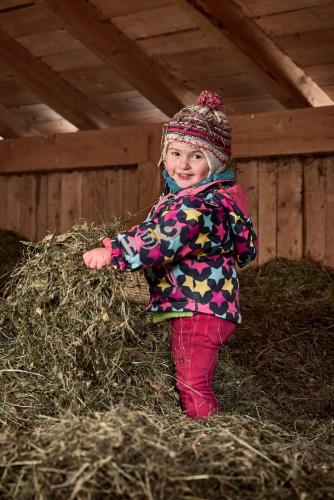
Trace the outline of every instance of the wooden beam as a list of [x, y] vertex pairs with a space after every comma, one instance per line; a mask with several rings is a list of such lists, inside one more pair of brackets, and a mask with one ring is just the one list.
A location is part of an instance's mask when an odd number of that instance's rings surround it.
[[334, 153], [334, 106], [323, 107], [255, 114], [231, 117], [233, 139], [232, 143], [233, 155], [237, 158], [244, 158], [291, 155], [314, 153]]
[[286, 107], [291, 108], [327, 106], [334, 104], [333, 100], [299, 67], [283, 52], [277, 46], [242, 10], [237, 1], [233, 0], [222, 2], [218, 0], [174, 0], [190, 15], [197, 18], [198, 22], [205, 19], [204, 25], [209, 21], [214, 28], [227, 36], [236, 47], [253, 63], [256, 73], [272, 95]]
[[87, 47], [105, 62], [159, 109], [168, 116], [172, 115], [185, 105], [193, 104], [196, 100], [196, 96], [173, 78], [164, 69], [130, 38], [115, 25], [105, 19], [103, 12], [99, 12], [93, 5], [85, 0], [35, 0], [41, 5], [64, 22], [67, 29]]
[[[0, 141], [0, 174], [65, 170], [109, 166], [123, 166], [148, 162], [157, 163], [160, 152], [160, 141], [163, 124], [145, 126], [129, 127], [115, 127], [109, 130], [58, 134], [47, 137], [25, 138]], [[255, 158], [320, 153], [334, 153], [334, 106], [314, 109], [302, 109], [231, 117], [233, 136], [233, 157], [238, 158]]]
[[44, 102], [59, 114], [80, 129], [86, 129], [105, 128], [115, 125], [116, 121], [103, 110], [93, 103], [83, 94], [64, 80], [49, 67], [39, 59], [35, 57], [26, 49], [14, 40], [9, 37], [0, 29], [0, 67], [5, 71], [10, 74], [25, 87], [40, 98]]
[[22, 118], [16, 115], [0, 103], [0, 136], [7, 138], [14, 138], [32, 136], [39, 135], [39, 132], [35, 130]]
[[57, 134], [43, 137], [25, 138], [0, 141], [0, 173], [19, 173], [52, 171], [76, 169], [85, 169], [94, 167], [130, 165], [148, 161], [148, 131], [141, 127], [114, 127], [109, 129], [96, 131], [85, 131], [73, 133]]

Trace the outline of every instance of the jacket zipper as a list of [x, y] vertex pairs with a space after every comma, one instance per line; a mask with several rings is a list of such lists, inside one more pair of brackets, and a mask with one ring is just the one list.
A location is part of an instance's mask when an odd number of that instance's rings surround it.
[[164, 265], [165, 271], [166, 271], [166, 275], [170, 284], [174, 287], [171, 293], [174, 294], [176, 293], [178, 287], [177, 282], [174, 276], [170, 270], [168, 269], [167, 265]]

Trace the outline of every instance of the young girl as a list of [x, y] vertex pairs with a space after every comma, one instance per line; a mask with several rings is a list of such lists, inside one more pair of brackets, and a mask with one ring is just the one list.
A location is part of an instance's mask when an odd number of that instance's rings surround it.
[[83, 257], [87, 267], [100, 269], [108, 264], [119, 271], [144, 269], [150, 290], [150, 301], [147, 309], [153, 313], [153, 322], [171, 318], [171, 343], [176, 372], [177, 386], [185, 413], [192, 418], [203, 418], [219, 412], [220, 407], [212, 391], [212, 380], [220, 346], [226, 342], [236, 326], [240, 322], [238, 281], [235, 266], [243, 267], [256, 258], [256, 237], [248, 214], [246, 196], [242, 188], [234, 182], [234, 173], [228, 166], [231, 156], [231, 129], [227, 118], [219, 109], [222, 104], [218, 95], [204, 90], [199, 96], [197, 105], [186, 107], [176, 114], [167, 125], [163, 137], [160, 163], [164, 166], [163, 174], [166, 184], [166, 191], [143, 223], [119, 234], [113, 239], [107, 238], [103, 240], [104, 248], [96, 248], [85, 253]]

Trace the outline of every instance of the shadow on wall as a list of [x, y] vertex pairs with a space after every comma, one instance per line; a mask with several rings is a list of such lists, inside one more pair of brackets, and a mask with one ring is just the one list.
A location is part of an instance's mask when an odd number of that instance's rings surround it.
[[1, 229], [0, 230], [0, 294], [2, 294], [5, 284], [8, 279], [11, 272], [22, 256], [24, 248], [24, 246], [21, 242], [25, 238], [21, 238], [13, 232]]

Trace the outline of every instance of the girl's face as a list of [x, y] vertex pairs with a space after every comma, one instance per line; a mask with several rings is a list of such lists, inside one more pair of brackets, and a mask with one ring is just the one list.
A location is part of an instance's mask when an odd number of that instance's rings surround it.
[[168, 146], [166, 157], [166, 165], [165, 167], [168, 173], [175, 181], [180, 188], [187, 188], [207, 178], [209, 173], [209, 167], [206, 159], [203, 153], [200, 149], [197, 149], [190, 145], [182, 142], [171, 142]]

